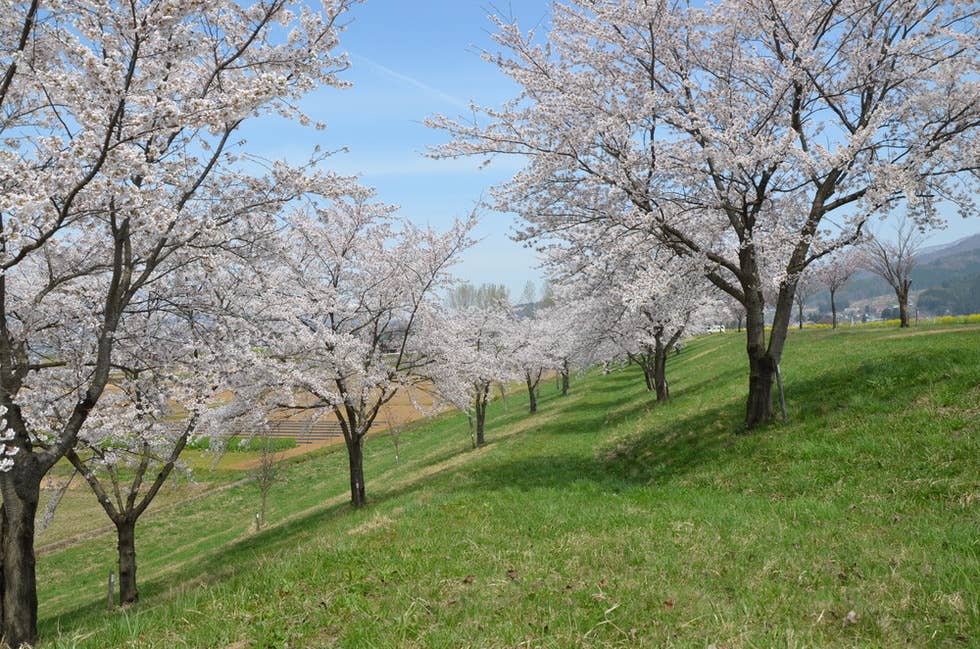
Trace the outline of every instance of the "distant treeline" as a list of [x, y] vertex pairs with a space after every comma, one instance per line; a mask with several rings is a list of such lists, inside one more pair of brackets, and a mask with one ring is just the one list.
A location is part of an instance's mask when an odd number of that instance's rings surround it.
[[971, 276], [952, 279], [943, 282], [938, 286], [927, 289], [919, 295], [917, 303], [920, 310], [939, 315], [962, 315], [980, 312], [980, 272]]

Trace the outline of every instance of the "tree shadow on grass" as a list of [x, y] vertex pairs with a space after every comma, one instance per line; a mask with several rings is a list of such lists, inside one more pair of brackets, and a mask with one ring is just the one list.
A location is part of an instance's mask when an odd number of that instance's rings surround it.
[[[743, 368], [734, 368], [730, 370], [714, 374], [701, 380], [696, 382], [686, 383], [683, 381], [670, 383], [671, 391], [672, 395], [680, 396], [684, 393], [695, 393], [707, 388], [720, 385], [728, 385], [744, 378], [744, 383], [747, 391], [748, 385], [748, 372]], [[668, 373], [668, 381], [671, 377]]]
[[593, 385], [588, 387], [589, 392], [599, 394], [615, 393], [638, 382], [642, 383], [643, 379], [643, 375], [635, 365], [624, 369], [616, 370], [606, 375], [599, 375], [593, 381]]
[[[144, 607], [152, 607], [174, 604], [174, 599], [170, 595], [235, 573], [236, 569], [248, 569], [257, 554], [268, 556], [275, 551], [287, 551], [298, 543], [298, 535], [307, 535], [312, 539], [319, 526], [350, 509], [350, 504], [345, 502], [340, 504], [325, 506], [300, 517], [269, 527], [245, 537], [224, 545], [219, 549], [204, 555], [197, 560], [188, 562], [177, 570], [139, 581], [140, 603], [127, 608], [128, 612], [137, 613]], [[120, 615], [122, 610], [106, 611], [106, 600], [97, 598], [83, 605], [54, 616], [43, 618], [39, 621], [39, 630], [42, 637], [53, 639], [61, 629], [79, 629], [96, 625], [107, 616]]]
[[[945, 365], [932, 356], [897, 349], [891, 353], [797, 381], [789, 377], [786, 386], [794, 419], [788, 427], [778, 423], [747, 437], [738, 437], [742, 413], [742, 398], [730, 398], [716, 407], [679, 418], [682, 396], [664, 408], [652, 404], [643, 388], [625, 388], [638, 378], [627, 373], [580, 383], [583, 394], [562, 409], [563, 418], [544, 419], [526, 432], [536, 435], [590, 434], [635, 420], [636, 425], [621, 437], [574, 452], [557, 453], [547, 450], [515, 459], [489, 457], [481, 464], [455, 465], [392, 489], [377, 488], [369, 503], [373, 505], [396, 499], [452, 478], [454, 488], [465, 488], [487, 493], [506, 488], [530, 489], [566, 487], [583, 481], [614, 492], [637, 485], [664, 485], [700, 468], [738, 462], [740, 466], [755, 466], [754, 454], [764, 451], [769, 438], [794, 433], [793, 422], [817, 421], [815, 436], [825, 434], [824, 422], [851, 410], [867, 415], [909, 406], [935, 382], [949, 379]], [[287, 550], [305, 537], [315, 538], [323, 524], [350, 510], [345, 503], [319, 508], [293, 520], [230, 543], [170, 573], [140, 582], [143, 600], [151, 606], [175, 604], [166, 594], [247, 568], [256, 555]], [[105, 614], [103, 601], [97, 600], [41, 622], [42, 635], [52, 638], [60, 628], [93, 628]], [[447, 460], [469, 451], [457, 447], [437, 455]], [[827, 461], [835, 461], [830, 453], [849, 453], [849, 449], [829, 444]], [[956, 374], [956, 380], [965, 384], [976, 377], [976, 371]], [[591, 399], [591, 395], [621, 391], [617, 399]], [[561, 397], [548, 394], [542, 401], [552, 407]], [[512, 412], [503, 418], [510, 424], [524, 418]], [[944, 352], [958, 355], [957, 364], [963, 366], [962, 349]], [[853, 403], [853, 396], [867, 397], [865, 402]], [[730, 450], [739, 445], [737, 455]], [[488, 429], [490, 444], [495, 443]]]
[[[588, 481], [615, 491], [633, 485], [665, 482], [700, 465], [717, 462], [725, 449], [739, 442], [734, 435], [738, 404], [729, 404], [691, 417], [671, 420], [658, 416], [663, 423], [640, 426], [636, 432], [628, 432], [624, 438], [580, 454], [564, 454], [546, 453], [467, 468], [466, 482], [482, 492], [515, 487], [519, 489], [558, 488], [573, 483]], [[604, 415], [582, 417], [576, 423], [575, 432], [589, 432], [604, 425]], [[639, 403], [630, 408], [622, 408], [616, 414], [616, 420], [629, 420], [649, 409], [649, 404]], [[556, 426], [545, 426], [535, 432], [543, 434], [567, 434], [567, 430], [558, 430]], [[668, 408], [660, 408], [664, 415], [670, 414]], [[658, 412], [655, 406], [650, 412]]]
[[[866, 359], [838, 370], [817, 375], [806, 373], [807, 378], [799, 381], [791, 372], [784, 377], [785, 389], [791, 416], [795, 419], [804, 420], [827, 417], [849, 411], [863, 411], [867, 414], [874, 415], [915, 407], [916, 400], [937, 385], [953, 388], [975, 385], [980, 376], [980, 346], [970, 348], [937, 350], [932, 353], [911, 352], [898, 348], [876, 357]], [[973, 368], [965, 372], [958, 370], [950, 372], [950, 362], [958, 368]], [[976, 360], [971, 364], [967, 356], [971, 356]]]
[[[673, 358], [675, 365], [668, 360], [667, 377], [673, 399], [681, 398], [686, 394], [692, 394], [713, 386], [728, 385], [744, 377], [746, 386], [748, 382], [747, 372], [741, 365], [705, 376], [703, 372], [694, 374], [684, 371], [687, 367], [682, 363], [688, 359], [682, 356]], [[603, 377], [601, 382], [589, 387], [589, 391], [598, 395], [605, 395], [619, 393], [624, 394], [624, 398], [619, 399], [612, 405], [621, 405], [623, 401], [636, 398], [635, 387], [643, 385], [643, 375], [636, 365]], [[651, 402], [656, 398], [651, 392]]]
[[[666, 484], [708, 465], [721, 467], [733, 461], [748, 467], [764, 461], [756, 456], [765, 454], [769, 440], [800, 431], [797, 424], [811, 424], [811, 436], [830, 435], [830, 420], [855, 413], [872, 416], [909, 407], [935, 382], [947, 376], [936, 358], [897, 350], [888, 355], [800, 380], [786, 381], [791, 417], [789, 424], [778, 422], [742, 436], [743, 398], [729, 398], [718, 406], [683, 417], [674, 417], [683, 404], [676, 400], [665, 407], [642, 401], [635, 391], [607, 404], [613, 408], [611, 422], [608, 411], [593, 412], [595, 404], [586, 399], [565, 410], [566, 420], [548, 422], [534, 429], [535, 433], [556, 435], [587, 432], [635, 419], [635, 430], [580, 455], [545, 453], [466, 468], [468, 482], [482, 491], [516, 487], [520, 489], [553, 488], [585, 480], [616, 490], [630, 485]], [[833, 453], [851, 454], [836, 441], [827, 445], [828, 461], [834, 461]], [[737, 456], [730, 450], [738, 445]]]
[[[236, 568], [246, 568], [258, 553], [266, 555], [282, 550], [287, 551], [303, 534], [313, 534], [325, 523], [352, 511], [347, 501], [340, 504], [324, 506], [291, 520], [270, 526], [258, 532], [223, 545], [217, 549], [171, 572], [138, 581], [141, 603], [129, 608], [130, 612], [137, 613], [146, 606], [172, 605], [174, 601], [171, 595], [234, 573]], [[73, 609], [39, 620], [41, 637], [54, 637], [62, 629], [79, 629], [96, 626], [106, 616], [119, 615], [122, 611], [107, 612], [105, 599], [96, 597]], [[370, 512], [374, 506], [417, 490], [426, 477], [402, 487], [393, 489], [375, 488], [369, 483], [369, 500], [364, 512]], [[466, 444], [461, 436], [459, 445], [454, 444], [425, 456], [424, 466], [438, 464], [477, 450]], [[525, 419], [529, 413], [518, 408], [510, 408], [508, 412], [499, 412], [500, 425], [512, 425]], [[545, 408], [558, 398], [556, 394], [543, 394], [539, 402]], [[466, 434], [465, 419], [461, 419], [460, 433]], [[104, 543], [111, 546], [113, 539], [107, 536]], [[380, 441], [381, 437], [374, 437], [375, 442]]]

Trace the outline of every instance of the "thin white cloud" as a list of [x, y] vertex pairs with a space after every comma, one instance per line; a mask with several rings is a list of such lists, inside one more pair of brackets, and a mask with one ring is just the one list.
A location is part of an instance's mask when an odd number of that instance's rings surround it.
[[361, 61], [371, 67], [393, 78], [401, 81], [417, 88], [431, 97], [464, 109], [469, 108], [469, 102], [445, 92], [411, 76], [401, 73], [360, 54], [349, 53], [350, 57], [356, 62]]

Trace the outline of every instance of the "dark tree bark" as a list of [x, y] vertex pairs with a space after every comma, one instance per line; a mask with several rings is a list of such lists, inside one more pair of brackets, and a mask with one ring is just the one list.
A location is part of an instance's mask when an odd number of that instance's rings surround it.
[[119, 595], [119, 602], [121, 606], [138, 602], [138, 594], [136, 574], [137, 569], [135, 543], [135, 532], [136, 520], [131, 520], [127, 518], [122, 518], [116, 522], [117, 536]]
[[[670, 397], [669, 384], [666, 375], [666, 365], [670, 349], [675, 348], [684, 330], [680, 328], [668, 337], [663, 328], [659, 328], [654, 335], [655, 344], [653, 349], [651, 378], [652, 382], [652, 388], [656, 393], [657, 402], [667, 401]], [[648, 350], [647, 358], [651, 357]]]
[[654, 371], [653, 366], [649, 359], [649, 355], [644, 355], [642, 359], [639, 363], [643, 371], [645, 383], [647, 390], [653, 392], [655, 389], [653, 375]]
[[776, 417], [772, 399], [775, 376], [786, 341], [796, 285], [791, 283], [780, 287], [776, 300], [774, 316], [767, 344], [763, 308], [764, 302], [760, 291], [747, 291], [749, 306], [746, 310], [746, 331], [750, 376], [745, 425], [748, 430], [774, 421]]
[[561, 373], [561, 392], [562, 396], [567, 396], [569, 390], [570, 376], [570, 371], [568, 359], [563, 359], [563, 363]]
[[764, 352], [754, 355], [750, 352], [749, 364], [750, 372], [749, 395], [747, 401], [746, 427], [750, 429], [770, 422], [775, 418], [772, 397], [772, 392], [776, 363], [769, 354]]
[[656, 368], [655, 353], [653, 348], [645, 345], [640, 353], [633, 355], [629, 355], [630, 361], [639, 365], [643, 373], [645, 386], [648, 391], [652, 392], [656, 392]]
[[668, 347], [664, 345], [660, 334], [657, 334], [656, 339], [653, 369], [653, 386], [656, 393], [656, 398], [658, 402], [669, 400], [669, 388], [666, 376], [666, 367], [667, 351]]
[[[359, 404], [346, 403], [341, 406], [334, 406], [332, 410], [342, 430], [348, 455], [351, 501], [352, 507], [359, 508], [366, 504], [366, 493], [363, 464], [363, 444], [369, 430], [382, 406], [394, 396], [395, 390], [373, 402], [373, 405], [367, 404], [363, 398]], [[348, 394], [345, 381], [341, 379], [336, 381], [341, 394]]]
[[909, 314], [908, 303], [911, 284], [911, 280], [906, 280], [901, 283], [899, 288], [896, 292], [899, 306], [900, 324], [900, 328], [905, 328], [909, 327]]
[[363, 464], [363, 437], [356, 436], [347, 441], [347, 445], [349, 464], [351, 499], [351, 504], [356, 508], [363, 507], [366, 503], [366, 497]]
[[485, 419], [490, 386], [490, 382], [486, 382], [481, 386], [477, 386], [475, 403], [476, 429], [476, 442], [477, 446], [483, 446], [485, 443]]
[[836, 288], [832, 287], [829, 289], [830, 297], [830, 303], [832, 311], [832, 328], [836, 329], [838, 324], [837, 315], [836, 304], [835, 300]]
[[533, 414], [537, 412], [537, 399], [534, 386], [532, 386], [530, 380], [528, 380], [529, 404], [529, 412]]
[[34, 646], [37, 641], [37, 599], [34, 545], [35, 521], [43, 472], [31, 456], [18, 458], [11, 470], [0, 475], [0, 491], [3, 497], [3, 504], [0, 508], [0, 548], [2, 552], [2, 572], [0, 576], [2, 619], [0, 631], [0, 646], [19, 647], [23, 645]]
[[524, 370], [526, 384], [529, 395], [529, 411], [532, 414], [537, 412], [537, 389], [544, 371], [540, 368], [535, 370]]
[[[773, 337], [776, 332], [775, 323], [767, 348], [764, 315], [764, 303], [761, 291], [746, 291], [746, 322], [747, 352], [749, 364], [749, 393], [747, 397], [745, 426], [749, 429], [769, 423], [775, 419], [772, 397], [772, 389], [775, 376], [775, 367], [778, 362], [778, 356], [773, 356], [773, 345], [777, 342]], [[784, 337], [787, 329], [792, 297], [791, 293], [787, 305], [784, 301], [782, 331]], [[775, 350], [778, 355], [783, 345], [779, 344]]]

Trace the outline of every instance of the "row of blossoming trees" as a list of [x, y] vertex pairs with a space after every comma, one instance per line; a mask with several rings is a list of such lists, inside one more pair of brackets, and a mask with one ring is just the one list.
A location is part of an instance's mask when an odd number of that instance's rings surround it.
[[[557, 289], [556, 305], [521, 317], [499, 297], [452, 309], [439, 296], [453, 282], [447, 270], [469, 244], [470, 219], [439, 233], [412, 225], [354, 181], [321, 171], [322, 156], [300, 167], [253, 157], [238, 134], [247, 121], [267, 114], [309, 123], [296, 105], [313, 88], [341, 85], [346, 59], [333, 53], [350, 0], [326, 0], [317, 10], [290, 0], [76, 2], [25, 0], [0, 15], [0, 132], [0, 405], [4, 421], [0, 457], [0, 644], [18, 647], [37, 642], [34, 524], [43, 477], [64, 457], [81, 472], [118, 530], [122, 601], [136, 601], [135, 527], [192, 437], [261, 428], [271, 412], [301, 412], [338, 421], [348, 450], [352, 504], [364, 504], [363, 443], [380, 412], [400, 389], [432, 389], [473, 415], [479, 444], [493, 383], [523, 381], [534, 411], [536, 388], [549, 369], [567, 378], [572, 368], [621, 355], [637, 362], [657, 399], [668, 399], [667, 351], [734, 304], [745, 313], [750, 376], [746, 421], [749, 428], [772, 420], [771, 384], [786, 338], [797, 280], [809, 265], [860, 239], [871, 217], [902, 204], [919, 223], [929, 226], [942, 199], [969, 207], [979, 162], [975, 134], [980, 117], [975, 12], [965, 3], [782, 0], [721, 2], [704, 8], [684, 2], [556, 2], [551, 31], [545, 38], [499, 21], [501, 55], [492, 59], [523, 88], [520, 97], [469, 122], [434, 119], [454, 136], [439, 156], [514, 154], [526, 157], [528, 166], [496, 193], [499, 205], [526, 218], [522, 237], [539, 245]], [[766, 306], [776, 307], [771, 332], [762, 318]]]
[[[348, 194], [351, 182], [276, 165], [260, 173], [235, 137], [244, 121], [270, 112], [303, 120], [295, 102], [313, 87], [343, 85], [337, 76], [347, 61], [330, 53], [338, 43], [336, 22], [348, 8], [349, 0], [329, 0], [318, 12], [277, 0], [249, 3], [160, 0], [128, 2], [72, 2], [31, 0], [8, 5], [0, 18], [0, 132], [0, 405], [3, 415], [0, 532], [0, 645], [15, 647], [35, 644], [38, 635], [33, 529], [42, 478], [64, 456], [81, 468], [125, 539], [174, 463], [165, 457], [158, 479], [146, 480], [148, 464], [166, 446], [174, 458], [192, 432], [215, 418], [203, 405], [230, 375], [247, 368], [247, 348], [234, 320], [224, 318], [234, 287], [226, 271], [282, 229], [277, 217], [292, 203], [312, 194]], [[138, 457], [133, 489], [104, 488], [92, 472], [92, 465], [115, 466], [120, 456]], [[182, 434], [174, 442], [160, 423], [175, 401], [187, 412]], [[122, 477], [113, 473], [106, 480], [117, 488]]]
[[[622, 260], [612, 247], [631, 237], [650, 250], [640, 265], [680, 264], [699, 274], [744, 309], [749, 382], [745, 422], [749, 429], [773, 420], [772, 385], [787, 337], [799, 277], [813, 263], [862, 239], [870, 220], [900, 209], [921, 228], [937, 224], [937, 207], [945, 202], [974, 214], [980, 156], [976, 133], [980, 120], [980, 63], [975, 2], [926, 2], [918, 0], [726, 0], [702, 5], [682, 0], [570, 0], [555, 3], [549, 32], [541, 34], [498, 19], [499, 52], [486, 56], [521, 89], [517, 97], [499, 107], [475, 108], [469, 121], [437, 116], [430, 123], [451, 133], [453, 140], [433, 152], [442, 157], [516, 155], [528, 161], [522, 170], [495, 192], [497, 208], [520, 214], [526, 222], [521, 237], [557, 252], [567, 273], [587, 272], [588, 267], [613, 268]], [[768, 306], [774, 312], [770, 329], [764, 314]]]

